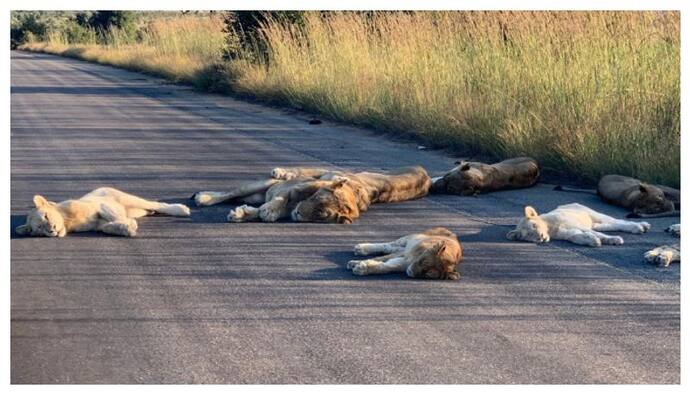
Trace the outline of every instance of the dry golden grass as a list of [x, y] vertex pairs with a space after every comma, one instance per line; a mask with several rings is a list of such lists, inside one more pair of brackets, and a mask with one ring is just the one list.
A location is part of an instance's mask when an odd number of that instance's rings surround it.
[[210, 66], [220, 61], [225, 37], [222, 18], [218, 16], [175, 16], [150, 20], [140, 31], [141, 41], [134, 44], [121, 31], [113, 30], [107, 32], [107, 45], [89, 44], [69, 44], [60, 32], [54, 32], [46, 42], [36, 42], [23, 45], [21, 49], [39, 51], [79, 58], [90, 61], [159, 75], [172, 80], [181, 82], [196, 83]]
[[[519, 155], [531, 155], [547, 166], [594, 180], [604, 173], [620, 173], [678, 187], [680, 178], [680, 45], [678, 13], [646, 12], [417, 12], [358, 14], [352, 13], [308, 14], [304, 30], [269, 22], [263, 31], [269, 46], [268, 61], [262, 65], [240, 60], [225, 64], [226, 78], [232, 90], [317, 111], [336, 119], [414, 134], [431, 144], [487, 154], [497, 159]], [[94, 61], [155, 72], [172, 79], [195, 82], [208, 66], [219, 61], [222, 44], [221, 22], [191, 22], [174, 19], [151, 22], [151, 31], [140, 44], [56, 48], [56, 43], [31, 44], [30, 48], [71, 54]]]

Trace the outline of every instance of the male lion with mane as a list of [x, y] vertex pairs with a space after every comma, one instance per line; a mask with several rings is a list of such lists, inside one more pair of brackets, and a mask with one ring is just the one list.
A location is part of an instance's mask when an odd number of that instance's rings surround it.
[[39, 195], [34, 196], [33, 201], [35, 208], [27, 215], [26, 224], [17, 227], [16, 232], [21, 235], [56, 237], [62, 237], [71, 232], [100, 231], [108, 234], [131, 237], [136, 235], [138, 227], [135, 219], [155, 213], [161, 213], [176, 216], [190, 216], [190, 211], [187, 206], [180, 204], [170, 204], [146, 200], [109, 187], [98, 188], [76, 200], [67, 200], [59, 203], [51, 202]]
[[[298, 222], [322, 222], [350, 224], [373, 203], [384, 203], [406, 201], [426, 196], [431, 185], [431, 180], [425, 170], [419, 166], [391, 170], [387, 173], [365, 172], [354, 173], [317, 168], [276, 168], [272, 170], [270, 179], [248, 183], [230, 192], [197, 192], [193, 197], [197, 206], [207, 206], [233, 200], [246, 203], [230, 211], [228, 220], [234, 222], [257, 221], [274, 222], [282, 218], [289, 217]], [[262, 204], [258, 207], [252, 206], [246, 204]]]
[[347, 268], [357, 275], [366, 275], [405, 272], [408, 277], [426, 279], [438, 279], [457, 280], [460, 276], [456, 269], [462, 259], [462, 249], [457, 236], [446, 228], [439, 227], [420, 233], [412, 234], [387, 243], [361, 243], [354, 246], [354, 254], [364, 256], [380, 254], [380, 256], [364, 260], [352, 260], [348, 262]]

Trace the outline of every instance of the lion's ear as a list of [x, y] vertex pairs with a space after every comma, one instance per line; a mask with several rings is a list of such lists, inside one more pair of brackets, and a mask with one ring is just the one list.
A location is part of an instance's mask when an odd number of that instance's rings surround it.
[[534, 208], [530, 206], [526, 206], [524, 211], [525, 213], [525, 217], [529, 218], [533, 218], [538, 216], [538, 215], [537, 211]]
[[436, 255], [440, 255], [444, 253], [446, 249], [446, 243], [439, 243], [436, 248]]
[[517, 230], [511, 230], [506, 234], [506, 238], [513, 241], [516, 240], [518, 240], [519, 231]]
[[15, 230], [15, 232], [20, 235], [27, 235], [31, 233], [31, 229], [29, 225], [26, 224], [18, 226]]
[[643, 184], [640, 184], [639, 187], [639, 191], [644, 194], [648, 193], [648, 190], [647, 185]]
[[333, 182], [332, 187], [334, 189], [339, 188], [348, 183], [348, 179], [346, 178], [339, 178]]
[[352, 218], [349, 217], [345, 215], [338, 215], [337, 218], [337, 222], [340, 224], [352, 224], [353, 222]]
[[468, 171], [470, 168], [470, 163], [466, 162], [464, 162], [460, 167], [460, 171]]
[[41, 208], [49, 204], [48, 203], [48, 202], [43, 196], [39, 195], [35, 195], [33, 198], [33, 202], [36, 208]]

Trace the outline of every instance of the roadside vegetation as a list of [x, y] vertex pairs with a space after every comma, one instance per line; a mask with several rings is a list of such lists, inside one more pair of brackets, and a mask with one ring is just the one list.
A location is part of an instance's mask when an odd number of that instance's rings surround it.
[[199, 88], [241, 94], [317, 112], [334, 119], [415, 135], [428, 145], [448, 147], [461, 154], [477, 153], [499, 159], [520, 155], [532, 156], [545, 166], [593, 181], [603, 174], [617, 173], [678, 187], [680, 183], [680, 24], [678, 12], [368, 12], [364, 13], [274, 12], [269, 14], [245, 13], [142, 13], [128, 21], [94, 26], [89, 23], [91, 16], [66, 16], [63, 25], [25, 34], [19, 44], [21, 49], [47, 52], [154, 73], [173, 80], [195, 84]]

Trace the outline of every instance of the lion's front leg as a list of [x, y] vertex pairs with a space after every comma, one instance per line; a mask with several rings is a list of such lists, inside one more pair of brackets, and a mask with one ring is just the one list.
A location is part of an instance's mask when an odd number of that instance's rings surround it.
[[403, 255], [387, 259], [383, 261], [378, 259], [370, 259], [358, 261], [357, 263], [351, 265], [353, 274], [358, 275], [363, 275], [384, 274], [398, 272], [405, 272], [409, 264]]
[[318, 178], [327, 173], [332, 171], [327, 169], [311, 167], [303, 167], [289, 168], [275, 167], [271, 172], [271, 177], [275, 179], [284, 180], [289, 180], [294, 179], [298, 177]]
[[204, 191], [195, 193], [192, 198], [193, 198], [197, 206], [208, 206], [217, 204], [237, 198], [246, 197], [261, 193], [265, 193], [270, 187], [280, 182], [280, 180], [274, 179], [267, 179], [265, 180], [255, 181], [247, 183], [229, 192], [220, 192]]
[[247, 205], [243, 205], [237, 207], [229, 212], [227, 219], [228, 221], [237, 223], [242, 222], [254, 221], [259, 220], [259, 208]]
[[119, 204], [107, 204], [103, 203], [100, 207], [98, 215], [103, 221], [103, 224], [99, 225], [98, 230], [108, 234], [132, 237], [136, 235], [138, 227], [136, 220], [127, 216], [127, 209], [123, 206]]
[[287, 198], [282, 196], [278, 196], [260, 206], [259, 209], [259, 215], [262, 221], [267, 222], [274, 222], [286, 216], [287, 216]]

